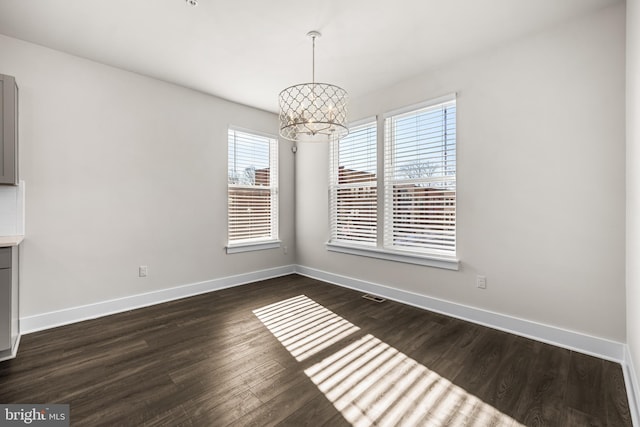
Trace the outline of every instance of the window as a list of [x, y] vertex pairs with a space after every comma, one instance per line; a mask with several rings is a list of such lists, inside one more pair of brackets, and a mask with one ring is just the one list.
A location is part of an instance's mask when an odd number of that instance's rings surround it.
[[[278, 184], [277, 161], [277, 140], [271, 137], [237, 130], [229, 128], [228, 135], [228, 243], [227, 252], [231, 253], [245, 250], [260, 249], [278, 246]], [[263, 245], [270, 242], [276, 245]]]
[[373, 121], [360, 126], [352, 127], [348, 136], [339, 141], [333, 141], [331, 148], [330, 176], [331, 236], [332, 241], [352, 242], [375, 246], [377, 239], [377, 159], [376, 150], [377, 140], [376, 123]]
[[371, 120], [362, 125], [352, 126], [350, 134], [342, 140], [332, 143], [330, 184], [331, 234], [328, 249], [334, 251], [452, 269], [458, 269], [456, 254], [456, 101], [455, 94], [386, 114], [383, 120], [384, 136], [377, 136], [378, 121]]
[[432, 252], [455, 256], [456, 231], [456, 109], [454, 100], [408, 112], [392, 115], [385, 119], [385, 171], [384, 178], [385, 188], [384, 211], [385, 220], [384, 239], [384, 247]]

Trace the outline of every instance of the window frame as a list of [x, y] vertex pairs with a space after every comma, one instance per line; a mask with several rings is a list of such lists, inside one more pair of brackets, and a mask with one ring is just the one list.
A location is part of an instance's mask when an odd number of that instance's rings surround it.
[[[241, 253], [244, 252], [277, 248], [281, 246], [281, 242], [279, 238], [279, 174], [278, 170], [279, 156], [279, 142], [277, 137], [271, 134], [266, 133], [234, 126], [228, 126], [227, 136], [227, 244], [225, 247], [227, 254]], [[268, 190], [270, 199], [269, 227], [270, 231], [269, 236], [243, 239], [231, 239], [230, 232], [231, 228], [230, 193], [233, 188], [244, 189], [253, 188], [264, 190]], [[229, 159], [229, 150], [231, 147], [231, 136], [239, 134], [249, 135], [248, 139], [255, 138], [256, 142], [261, 139], [268, 144], [269, 160], [268, 158], [269, 170], [269, 185], [265, 186], [232, 184], [229, 179], [229, 174], [231, 170], [231, 165]]]
[[[385, 197], [387, 197], [387, 188], [385, 178], [386, 167], [385, 158], [387, 147], [385, 139], [387, 130], [385, 126], [389, 118], [436, 106], [451, 101], [457, 102], [457, 93], [453, 93], [384, 113], [375, 117], [377, 126], [377, 218], [377, 242], [375, 246], [358, 244], [335, 239], [332, 233], [325, 247], [330, 251], [393, 261], [452, 270], [459, 270], [459, 262], [457, 250], [457, 229], [458, 223], [456, 217], [454, 232], [454, 237], [456, 245], [453, 253], [421, 249], [417, 250], [391, 246], [385, 242], [385, 235], [387, 231], [389, 218], [386, 208]], [[358, 126], [373, 119], [368, 118], [354, 122], [349, 126]], [[334, 175], [335, 171], [332, 167], [329, 179], [330, 186], [335, 179]], [[454, 178], [456, 183], [455, 196], [457, 206], [457, 169]], [[330, 204], [330, 230], [334, 227]], [[456, 134], [456, 160], [458, 149], [458, 140]], [[456, 128], [457, 126], [457, 107], [456, 109]]]

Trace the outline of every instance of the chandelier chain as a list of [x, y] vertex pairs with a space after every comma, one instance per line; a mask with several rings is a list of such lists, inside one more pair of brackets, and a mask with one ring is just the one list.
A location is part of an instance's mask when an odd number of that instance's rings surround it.
[[314, 34], [312, 37], [312, 84], [316, 85], [315, 84], [315, 43], [316, 37]]

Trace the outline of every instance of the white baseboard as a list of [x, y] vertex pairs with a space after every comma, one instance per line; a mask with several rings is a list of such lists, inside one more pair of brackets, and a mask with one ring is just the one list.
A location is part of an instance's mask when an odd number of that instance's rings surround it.
[[226, 277], [165, 289], [77, 307], [20, 318], [21, 335], [104, 316], [174, 300], [218, 290], [294, 273], [295, 265], [289, 265]]
[[388, 299], [439, 313], [510, 333], [601, 358], [620, 363], [624, 363], [624, 344], [560, 328], [464, 305], [397, 289], [387, 286], [303, 266], [297, 265], [296, 272], [302, 275], [352, 289], [381, 296]]
[[624, 344], [535, 322], [418, 294], [375, 283], [353, 278], [299, 265], [289, 265], [210, 280], [132, 296], [20, 318], [21, 335], [86, 320], [196, 295], [294, 273], [364, 292], [382, 296], [392, 300], [443, 314], [554, 345], [620, 363], [631, 363]]
[[640, 397], [640, 384], [638, 384], [638, 377], [636, 373], [630, 351], [629, 346], [625, 344], [623, 371], [629, 406], [633, 425], [636, 426], [640, 426], [640, 414], [638, 404], [638, 397]]

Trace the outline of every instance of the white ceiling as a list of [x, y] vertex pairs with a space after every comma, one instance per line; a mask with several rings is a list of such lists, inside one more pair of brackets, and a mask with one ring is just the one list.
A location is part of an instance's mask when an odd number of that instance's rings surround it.
[[277, 111], [277, 94], [286, 86], [311, 81], [311, 41], [305, 34], [311, 30], [320, 30], [324, 35], [316, 42], [316, 80], [342, 86], [354, 97], [388, 86], [465, 55], [500, 44], [570, 18], [616, 3], [621, 0], [318, 0], [198, 0], [198, 7], [189, 6], [184, 0], [0, 0], [0, 33], [191, 88], [241, 103], [271, 111]]

